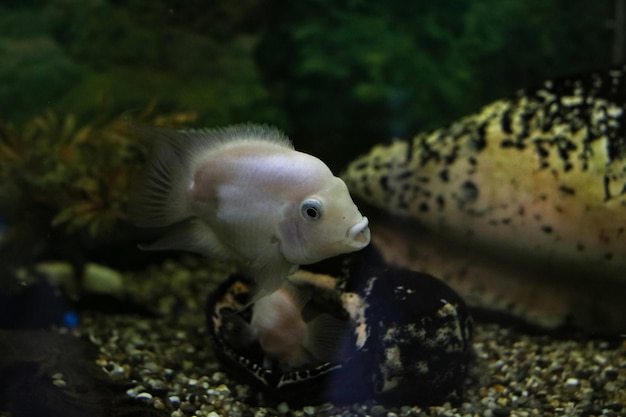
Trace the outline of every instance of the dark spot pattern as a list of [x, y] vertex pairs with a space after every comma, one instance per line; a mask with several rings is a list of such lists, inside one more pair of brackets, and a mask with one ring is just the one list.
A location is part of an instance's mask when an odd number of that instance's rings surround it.
[[575, 191], [574, 188], [567, 186], [561, 185], [559, 188], [559, 189], [563, 194], [572, 195], [572, 196], [575, 195]]
[[462, 186], [462, 199], [466, 202], [468, 202], [475, 201], [478, 197], [479, 192], [478, 188], [474, 182], [470, 181], [465, 181]]

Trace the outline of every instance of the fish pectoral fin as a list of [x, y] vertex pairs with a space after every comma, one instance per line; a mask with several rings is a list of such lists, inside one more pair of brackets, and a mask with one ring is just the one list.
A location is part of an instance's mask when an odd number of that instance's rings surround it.
[[273, 291], [269, 291], [265, 289], [258, 286], [257, 286], [253, 292], [251, 296], [248, 301], [244, 307], [244, 309], [254, 305], [261, 299], [273, 293]]
[[317, 359], [324, 362], [336, 360], [335, 355], [339, 348], [342, 340], [348, 329], [349, 323], [333, 316], [325, 313], [316, 317], [308, 323], [307, 335], [304, 344], [304, 348], [312, 354]]
[[301, 312], [311, 299], [313, 296], [313, 291], [305, 286], [297, 284], [292, 281], [288, 278], [285, 280], [284, 287], [290, 294], [293, 298], [296, 305], [299, 306]]
[[195, 218], [190, 218], [169, 227], [163, 237], [150, 244], [143, 244], [139, 245], [140, 249], [145, 250], [182, 250], [196, 253], [207, 256], [219, 257], [226, 260], [230, 258], [230, 254], [228, 252], [219, 241], [211, 229]]
[[225, 337], [234, 348], [241, 349], [249, 348], [252, 344], [258, 340], [258, 334], [252, 326], [237, 313], [231, 313], [222, 318], [222, 332], [226, 335]]
[[278, 290], [286, 283], [289, 272], [292, 267], [292, 264], [279, 264], [278, 266], [272, 267], [255, 267], [251, 268], [259, 270], [251, 276], [254, 278], [256, 284], [256, 288], [250, 303], [254, 303], [263, 297], [271, 294]]

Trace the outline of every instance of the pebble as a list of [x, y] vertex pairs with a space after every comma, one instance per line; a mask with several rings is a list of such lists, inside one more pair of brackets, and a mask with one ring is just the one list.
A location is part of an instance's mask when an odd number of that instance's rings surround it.
[[[92, 341], [100, 351], [94, 363], [101, 367], [113, 381], [128, 384], [127, 396], [140, 400], [137, 406], [154, 407], [174, 417], [208, 416], [249, 417], [267, 417], [279, 415], [302, 417], [321, 415], [328, 417], [434, 417], [438, 416], [455, 417], [557, 417], [570, 415], [595, 416], [625, 416], [626, 409], [626, 343], [607, 343], [600, 340], [570, 340], [542, 335], [529, 335], [500, 325], [476, 323], [474, 343], [475, 358], [465, 383], [465, 397], [459, 406], [448, 403], [433, 407], [420, 407], [409, 405], [393, 408], [371, 403], [337, 406], [328, 403], [291, 407], [285, 402], [275, 405], [253, 388], [225, 373], [220, 366], [204, 333], [203, 298], [226, 274], [224, 267], [194, 258], [194, 270], [185, 281], [172, 282], [171, 275], [156, 266], [143, 273], [124, 273], [125, 287], [138, 300], [145, 304], [162, 308], [157, 318], [145, 318], [123, 314], [109, 315], [85, 312], [80, 324], [70, 334]], [[65, 382], [65, 375], [52, 374], [52, 381], [61, 384]], [[169, 261], [171, 271], [180, 270], [182, 264]], [[169, 297], [175, 301], [163, 307], [159, 301]], [[58, 328], [59, 333], [68, 333], [68, 329]]]
[[152, 400], [153, 397], [152, 394], [151, 394], [147, 392], [144, 392], [140, 393], [135, 397], [136, 399], [145, 400]]
[[278, 404], [277, 409], [280, 413], [285, 414], [290, 411], [289, 405], [285, 402], [280, 402], [282, 403]]
[[565, 382], [566, 388], [575, 389], [579, 387], [580, 383], [578, 379], [574, 378], [568, 378]]
[[54, 385], [59, 388], [64, 388], [68, 385], [67, 384], [64, 380], [60, 379], [55, 379], [52, 381], [53, 385]]

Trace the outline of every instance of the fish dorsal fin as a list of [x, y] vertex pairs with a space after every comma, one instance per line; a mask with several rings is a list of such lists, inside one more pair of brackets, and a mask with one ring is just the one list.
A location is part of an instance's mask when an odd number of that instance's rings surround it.
[[188, 130], [175, 130], [162, 128], [136, 127], [131, 128], [137, 136], [144, 138], [152, 147], [152, 151], [132, 194], [129, 211], [131, 222], [139, 227], [164, 227], [180, 221], [193, 215], [186, 193], [193, 180], [198, 164], [202, 162], [202, 156], [214, 149], [229, 143], [252, 141], [265, 141], [288, 148], [293, 149], [291, 142], [280, 130], [269, 126], [253, 124], [241, 124], [212, 129]]
[[307, 325], [307, 334], [304, 344], [304, 348], [312, 354], [317, 359], [324, 362], [332, 361], [336, 359], [336, 353], [340, 347], [341, 342], [348, 329], [348, 322], [339, 319], [329, 314], [323, 313], [311, 320]]
[[195, 151], [209, 149], [214, 146], [218, 146], [235, 141], [267, 141], [293, 150], [293, 145], [287, 136], [278, 129], [272, 126], [261, 124], [246, 123], [216, 128], [195, 129], [180, 131], [193, 139]]

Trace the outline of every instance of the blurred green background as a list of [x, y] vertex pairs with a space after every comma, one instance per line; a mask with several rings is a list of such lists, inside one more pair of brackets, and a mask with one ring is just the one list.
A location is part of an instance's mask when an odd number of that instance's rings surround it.
[[128, 123], [200, 127], [252, 121], [273, 124], [286, 131], [297, 148], [322, 158], [336, 173], [376, 143], [413, 136], [479, 110], [480, 106], [546, 79], [624, 63], [624, 8], [625, 0], [441, 0], [435, 1], [291, 0], [0, 0], [0, 255], [0, 279], [3, 269], [50, 259], [69, 259], [79, 267], [87, 260], [127, 267], [134, 258], [149, 257], [136, 249], [136, 243], [153, 238], [128, 223], [127, 209], [134, 179], [145, 158], [148, 145], [128, 132]]
[[197, 112], [196, 127], [251, 121], [275, 124], [289, 133], [297, 148], [318, 155], [336, 171], [368, 148], [393, 136], [404, 137], [445, 124], [515, 90], [555, 76], [608, 67], [613, 62], [615, 0], [458, 0], [420, 1], [242, 0], [237, 2], [220, 0], [5, 0], [0, 3], [0, 118], [21, 124], [50, 107], [60, 114], [72, 113], [80, 120], [94, 119], [104, 96], [113, 115], [139, 110], [156, 97], [159, 111]]

